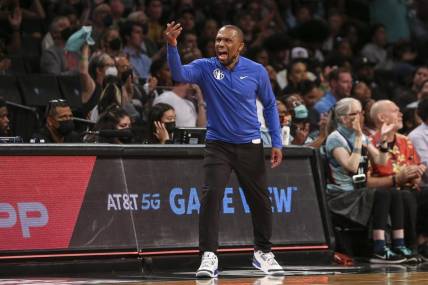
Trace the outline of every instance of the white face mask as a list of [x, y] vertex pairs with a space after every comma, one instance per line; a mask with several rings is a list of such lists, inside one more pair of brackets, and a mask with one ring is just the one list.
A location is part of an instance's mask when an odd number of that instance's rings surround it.
[[112, 66], [108, 67], [105, 71], [105, 76], [113, 76], [117, 77], [118, 73], [118, 72], [117, 68], [113, 66], [113, 67]]

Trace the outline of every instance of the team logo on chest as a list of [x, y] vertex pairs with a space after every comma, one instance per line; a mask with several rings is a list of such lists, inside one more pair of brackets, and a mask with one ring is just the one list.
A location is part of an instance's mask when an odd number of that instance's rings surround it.
[[222, 80], [224, 78], [224, 74], [220, 69], [216, 68], [213, 72], [213, 74], [214, 78], [218, 80]]

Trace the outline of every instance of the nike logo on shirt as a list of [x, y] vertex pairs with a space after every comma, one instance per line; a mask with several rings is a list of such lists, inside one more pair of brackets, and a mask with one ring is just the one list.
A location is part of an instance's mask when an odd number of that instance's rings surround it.
[[249, 76], [240, 76], [239, 78], [242, 80], [243, 79], [247, 78]]

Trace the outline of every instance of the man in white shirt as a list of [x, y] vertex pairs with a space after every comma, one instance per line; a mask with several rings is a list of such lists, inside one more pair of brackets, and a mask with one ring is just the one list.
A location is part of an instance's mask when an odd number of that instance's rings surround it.
[[[176, 127], [206, 127], [206, 118], [205, 103], [200, 89], [196, 84], [180, 83], [176, 83], [173, 87], [171, 91], [165, 91], [153, 100], [153, 105], [160, 103], [165, 103], [170, 105], [174, 108], [176, 115]], [[193, 100], [197, 101], [197, 111], [195, 105]]]
[[[408, 137], [412, 142], [417, 152], [420, 157], [422, 163], [428, 166], [428, 98], [421, 100], [418, 105], [417, 112], [422, 121], [422, 123], [410, 133]], [[425, 172], [423, 179], [423, 182], [426, 186], [428, 183], [428, 176]]]

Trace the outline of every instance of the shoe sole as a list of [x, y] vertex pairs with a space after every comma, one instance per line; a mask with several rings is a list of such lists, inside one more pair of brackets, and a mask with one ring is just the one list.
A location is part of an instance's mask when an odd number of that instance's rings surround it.
[[196, 278], [214, 278], [218, 277], [218, 271], [215, 271], [214, 273], [210, 271], [205, 270], [201, 270], [196, 272]]
[[369, 262], [375, 264], [398, 264], [403, 263], [407, 261], [407, 259], [394, 260], [394, 261], [389, 260], [373, 259], [369, 259]]
[[260, 270], [266, 274], [272, 276], [282, 276], [286, 273], [285, 272], [284, 270], [279, 270], [271, 271], [271, 272], [263, 270], [259, 265], [253, 262], [252, 265], [256, 268]]

